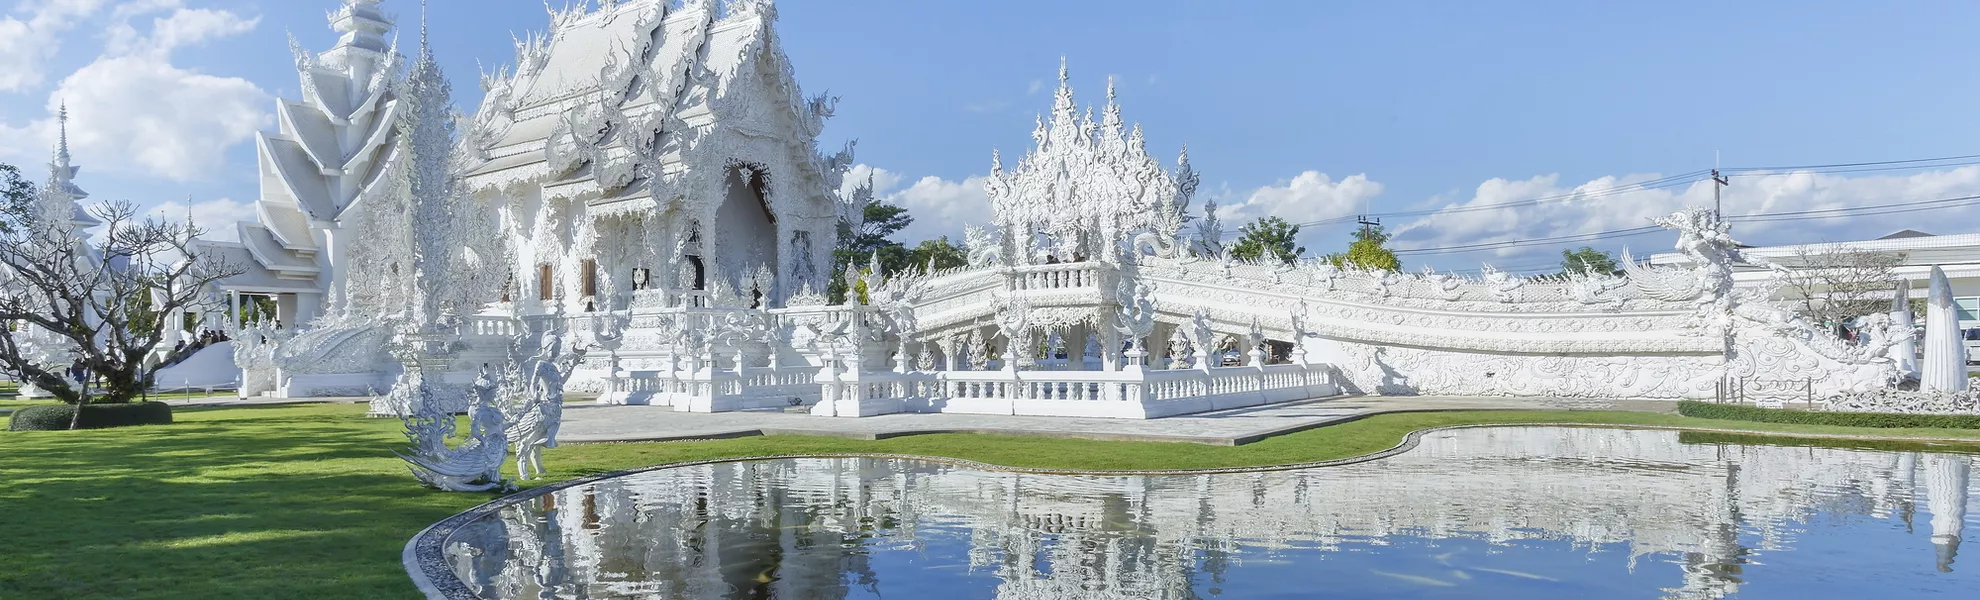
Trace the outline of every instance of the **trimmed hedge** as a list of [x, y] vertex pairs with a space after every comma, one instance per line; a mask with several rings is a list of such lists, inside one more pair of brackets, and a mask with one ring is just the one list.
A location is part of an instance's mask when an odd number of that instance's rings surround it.
[[1677, 410], [1682, 416], [1711, 419], [1793, 424], [1880, 428], [1921, 428], [1980, 429], [1980, 416], [1964, 415], [1828, 412], [1762, 408], [1744, 405], [1689, 401], [1681, 401]]
[[[158, 401], [126, 404], [94, 404], [85, 406], [77, 427], [83, 429], [95, 429], [139, 425], [171, 424], [174, 420], [170, 405]], [[8, 431], [47, 431], [68, 430], [74, 415], [75, 406], [67, 404], [53, 404], [27, 407], [14, 411], [8, 427]]]

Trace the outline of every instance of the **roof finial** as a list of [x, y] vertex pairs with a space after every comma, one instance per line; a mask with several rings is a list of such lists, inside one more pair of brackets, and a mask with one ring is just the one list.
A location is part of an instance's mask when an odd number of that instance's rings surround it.
[[1061, 59], [1061, 65], [1059, 71], [1059, 79], [1061, 84], [1065, 84], [1069, 79], [1066, 56], [1062, 54]]
[[69, 117], [65, 99], [60, 104], [58, 118], [59, 136], [58, 140], [57, 159], [63, 165], [69, 164], [71, 159], [67, 132]]
[[428, 4], [427, 0], [421, 0], [421, 30], [420, 35], [421, 51], [422, 55], [429, 53], [428, 36]]

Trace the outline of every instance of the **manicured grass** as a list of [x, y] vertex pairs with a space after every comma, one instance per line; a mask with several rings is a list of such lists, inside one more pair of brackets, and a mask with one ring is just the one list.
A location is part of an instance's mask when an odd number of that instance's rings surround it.
[[[404, 445], [397, 420], [366, 419], [363, 404], [181, 410], [174, 425], [71, 432], [0, 433], [0, 505], [6, 509], [5, 569], [0, 569], [0, 598], [417, 598], [398, 560], [404, 543], [425, 526], [494, 496], [432, 492], [419, 488], [389, 450]], [[565, 446], [545, 453], [551, 481], [587, 474], [687, 460], [800, 453], [876, 452], [948, 456], [1012, 466], [1079, 469], [1196, 468], [1279, 464], [1350, 457], [1390, 448], [1412, 429], [1458, 424], [1555, 422], [1674, 426], [1815, 434], [1856, 434], [1971, 439], [1980, 450], [1980, 430], [1862, 429], [1702, 420], [1671, 415], [1611, 412], [1470, 412], [1385, 415], [1235, 447], [944, 434], [871, 441], [809, 437], [746, 438], [722, 441]]]

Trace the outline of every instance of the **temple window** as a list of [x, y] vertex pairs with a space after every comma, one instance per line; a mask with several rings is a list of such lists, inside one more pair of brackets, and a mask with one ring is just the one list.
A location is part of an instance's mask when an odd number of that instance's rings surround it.
[[598, 278], [597, 265], [594, 259], [584, 259], [581, 264], [582, 295], [586, 297], [592, 297], [597, 295], [598, 283]]
[[704, 265], [700, 256], [694, 255], [687, 255], [685, 257], [692, 272], [692, 289], [699, 291], [706, 289], [706, 275]]
[[540, 264], [538, 271], [538, 276], [539, 300], [548, 301], [554, 299], [554, 290], [553, 267], [548, 264]]

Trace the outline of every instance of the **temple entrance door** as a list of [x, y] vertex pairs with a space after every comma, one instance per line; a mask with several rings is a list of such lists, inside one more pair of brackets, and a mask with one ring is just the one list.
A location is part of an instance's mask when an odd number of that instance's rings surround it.
[[764, 297], [777, 297], [774, 290], [753, 290], [748, 287], [749, 276], [760, 266], [768, 266], [773, 273], [781, 272], [778, 257], [778, 233], [775, 216], [770, 211], [764, 191], [764, 176], [760, 173], [745, 181], [739, 169], [731, 169], [725, 186], [727, 193], [717, 211], [709, 251], [715, 258], [714, 272], [726, 282], [734, 282], [741, 287], [737, 291], [747, 298], [754, 291], [760, 291]]

